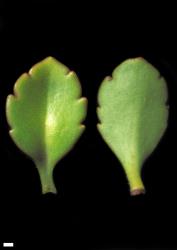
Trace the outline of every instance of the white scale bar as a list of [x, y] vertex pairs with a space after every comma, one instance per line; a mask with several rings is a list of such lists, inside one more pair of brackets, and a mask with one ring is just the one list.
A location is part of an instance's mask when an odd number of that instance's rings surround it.
[[8, 242], [10, 243], [3, 243], [3, 247], [14, 247], [14, 243], [10, 242], [12, 243]]

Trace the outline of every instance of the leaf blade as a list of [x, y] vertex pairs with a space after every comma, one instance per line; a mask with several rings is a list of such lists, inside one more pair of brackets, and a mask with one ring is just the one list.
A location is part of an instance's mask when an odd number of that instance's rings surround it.
[[141, 58], [137, 58], [133, 59], [129, 59], [120, 64], [113, 72], [113, 78], [108, 77], [104, 79], [99, 89], [98, 98], [99, 109], [97, 111], [98, 116], [101, 123], [97, 128], [106, 142], [120, 161], [126, 173], [132, 191], [138, 188], [143, 190], [144, 186], [141, 180], [140, 173], [143, 163], [156, 147], [167, 127], [168, 111], [166, 106], [167, 96], [167, 89], [165, 80], [163, 78], [159, 78], [159, 72], [150, 64], [145, 60]]
[[[45, 173], [41, 173], [42, 179], [47, 180], [46, 175], [51, 179], [51, 173], [55, 165], [66, 153], [70, 151], [83, 132], [84, 126], [80, 125], [85, 118], [87, 107], [87, 102], [86, 98], [81, 98], [81, 88], [79, 80], [74, 72], [70, 71], [66, 66], [62, 64], [52, 57], [48, 57], [31, 68], [28, 74], [23, 74], [17, 81], [14, 87], [14, 92], [15, 96], [11, 95], [7, 97], [6, 110], [7, 120], [12, 129], [10, 133], [11, 136], [14, 141], [21, 150], [33, 159], [38, 169], [43, 168]], [[42, 190], [48, 190], [47, 187]]]

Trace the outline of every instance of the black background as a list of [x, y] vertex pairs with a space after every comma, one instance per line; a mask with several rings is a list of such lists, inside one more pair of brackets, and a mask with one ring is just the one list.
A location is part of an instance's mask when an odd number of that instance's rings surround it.
[[[87, 248], [136, 247], [177, 247], [176, 233], [177, 213], [176, 159], [177, 107], [177, 39], [175, 38], [177, 17], [173, 11], [173, 6], [161, 3], [156, 7], [152, 3], [125, 2], [116, 4], [99, 2], [95, 3], [79, 2], [43, 1], [16, 3], [3, 1], [0, 11], [0, 140], [0, 212], [0, 245], [4, 241], [14, 241], [17, 248], [29, 246], [33, 249], [37, 246], [48, 246], [48, 249]], [[59, 195], [50, 194], [42, 196], [38, 174], [33, 162], [18, 149], [8, 135], [8, 127], [5, 116], [5, 103], [7, 95], [13, 91], [13, 86], [16, 80], [23, 72], [27, 72], [33, 64], [50, 55], [54, 57], [76, 72], [80, 79], [83, 89], [83, 96], [88, 97], [88, 114], [85, 120], [86, 128], [85, 132], [71, 152], [58, 163], [54, 171], [54, 178]], [[147, 191], [146, 195], [137, 197], [130, 197], [126, 178], [118, 160], [103, 141], [96, 128], [97, 118], [95, 109], [97, 104], [97, 93], [100, 83], [106, 75], [110, 75], [113, 70], [119, 63], [128, 58], [142, 56], [157, 67], [168, 83], [170, 112], [168, 129], [157, 148], [145, 163], [142, 174]]]

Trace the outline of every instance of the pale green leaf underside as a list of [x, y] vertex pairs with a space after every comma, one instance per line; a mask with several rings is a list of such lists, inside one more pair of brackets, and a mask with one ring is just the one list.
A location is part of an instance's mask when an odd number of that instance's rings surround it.
[[[123, 165], [130, 183], [131, 189], [138, 188], [138, 181], [131, 180], [131, 178], [138, 179], [141, 167], [144, 161], [152, 152], [158, 143], [167, 126], [168, 113], [168, 109], [166, 105], [167, 97], [167, 92], [166, 83], [164, 79], [154, 67], [142, 58], [136, 58], [134, 59], [129, 59], [120, 64], [113, 72], [112, 78], [108, 77], [104, 79], [99, 90], [98, 99], [99, 107], [97, 111], [100, 122], [98, 125], [99, 130], [104, 139]], [[139, 184], [143, 186], [140, 179]]]
[[22, 75], [15, 84], [14, 89], [14, 95], [9, 95], [7, 99], [6, 110], [8, 122], [11, 128], [10, 134], [14, 141], [22, 151], [32, 158], [42, 175], [46, 176], [51, 173], [55, 165], [73, 146], [83, 131], [85, 126], [81, 124], [86, 115], [86, 98], [81, 98], [81, 87], [78, 79], [75, 73], [71, 71], [65, 66], [53, 58], [52, 57], [48, 57], [31, 68], [29, 72]]

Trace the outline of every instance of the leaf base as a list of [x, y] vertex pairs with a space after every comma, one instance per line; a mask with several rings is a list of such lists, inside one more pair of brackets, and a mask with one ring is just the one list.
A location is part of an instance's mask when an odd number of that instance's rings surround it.
[[130, 195], [133, 196], [142, 195], [140, 194], [145, 194], [145, 189], [141, 188], [137, 189], [139, 188], [135, 189], [134, 189], [130, 191]]
[[53, 178], [52, 172], [49, 172], [44, 169], [38, 168], [40, 178], [41, 182], [42, 190], [42, 194], [51, 193], [57, 194], [57, 191], [54, 183]]

